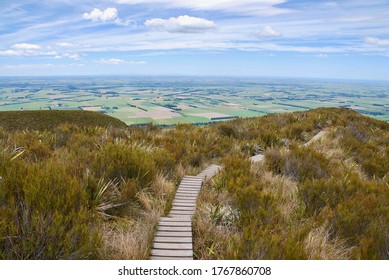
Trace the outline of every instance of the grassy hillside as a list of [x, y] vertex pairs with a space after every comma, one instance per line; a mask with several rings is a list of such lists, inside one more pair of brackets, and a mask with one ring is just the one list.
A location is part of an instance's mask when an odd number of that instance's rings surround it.
[[0, 111], [0, 127], [9, 130], [21, 130], [25, 129], [40, 130], [50, 130], [56, 128], [58, 125], [66, 123], [82, 126], [110, 126], [120, 128], [126, 127], [126, 124], [119, 120], [101, 113], [77, 110], [65, 110], [61, 111], [53, 110], [40, 110], [36, 111]]
[[[180, 125], [173, 129], [162, 129], [151, 125], [145, 128], [133, 127], [98, 126], [94, 123], [47, 125], [45, 130], [24, 130], [32, 118], [23, 123], [12, 124], [12, 119], [5, 120], [6, 129], [0, 128], [0, 258], [7, 259], [147, 259], [158, 218], [168, 210], [176, 188], [184, 175], [195, 175], [210, 163], [222, 164], [225, 169], [202, 189], [194, 222], [194, 244], [196, 259], [388, 259], [389, 243], [389, 165], [389, 124], [366, 117], [347, 109], [317, 109], [304, 112], [271, 115], [259, 118], [241, 119], [200, 127]], [[324, 138], [307, 147], [301, 146], [321, 130], [329, 131]], [[251, 165], [247, 158], [260, 151], [265, 154], [264, 162]], [[13, 126], [21, 129], [7, 130]]]

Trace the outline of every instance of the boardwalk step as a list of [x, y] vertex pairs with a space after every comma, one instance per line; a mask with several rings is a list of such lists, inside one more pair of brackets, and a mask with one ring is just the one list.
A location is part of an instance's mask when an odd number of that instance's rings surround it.
[[171, 226], [178, 227], [189, 227], [191, 226], [191, 222], [187, 221], [182, 222], [181, 220], [181, 222], [175, 221], [170, 222], [166, 221], [160, 221], [159, 224], [159, 226], [169, 226], [173, 227]]
[[192, 232], [177, 232], [161, 231], [157, 231], [156, 235], [154, 236], [161, 237], [187, 237], [192, 238]]
[[153, 257], [154, 256], [158, 256], [175, 257], [192, 257], [193, 259], [193, 251], [191, 250], [168, 250], [156, 249], [152, 249], [151, 253]]
[[169, 217], [163, 217], [159, 219], [157, 231], [154, 238], [153, 248], [151, 252], [151, 260], [178, 260], [193, 259], [192, 228], [192, 223], [191, 218], [194, 214], [196, 209], [196, 200], [203, 184], [205, 178], [209, 178], [215, 175], [220, 170], [220, 166], [212, 165], [196, 176], [184, 176], [180, 184], [177, 189], [175, 197], [172, 204], [172, 208], [169, 214]]
[[188, 237], [160, 237], [156, 236], [154, 239], [154, 242], [165, 243], [192, 243], [192, 238]]
[[193, 260], [193, 257], [167, 257], [157, 256], [153, 256], [149, 259], [154, 260]]
[[185, 202], [173, 201], [172, 206], [173, 204], [173, 208], [174, 206], [181, 207], [179, 206], [184, 207], [196, 207], [196, 203], [194, 202]]
[[166, 217], [162, 217], [161, 216], [160, 221], [170, 221], [168, 222], [177, 221], [187, 221], [191, 222], [191, 219], [189, 218], [176, 218]]
[[192, 250], [193, 248], [192, 243], [163, 243], [155, 242], [154, 245], [154, 249], [159, 249], [180, 250]]
[[181, 211], [192, 211], [192, 210], [194, 211], [196, 207], [194, 206], [172, 206], [174, 207], [170, 210]]
[[158, 231], [163, 231], [167, 232], [165, 231], [172, 232], [191, 232], [192, 230], [191, 226], [185, 227], [169, 226], [159, 226], [158, 229]]

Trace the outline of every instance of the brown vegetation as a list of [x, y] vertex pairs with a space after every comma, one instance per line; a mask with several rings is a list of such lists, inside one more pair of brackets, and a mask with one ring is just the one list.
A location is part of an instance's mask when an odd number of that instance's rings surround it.
[[[184, 175], [195, 175], [210, 162], [223, 164], [224, 170], [205, 186], [199, 198], [197, 211], [194, 220], [194, 251], [197, 259], [389, 259], [389, 193], [388, 189], [389, 127], [387, 123], [367, 118], [347, 109], [318, 109], [305, 112], [271, 115], [260, 118], [242, 119], [201, 127], [178, 125], [173, 129], [162, 129], [155, 126], [121, 128], [109, 126], [62, 124], [38, 130], [0, 128], [0, 259], [147, 259], [158, 218], [169, 210], [176, 186]], [[324, 138], [306, 147], [301, 146], [324, 128], [329, 131]], [[265, 161], [251, 166], [248, 157], [260, 151], [265, 152]]]

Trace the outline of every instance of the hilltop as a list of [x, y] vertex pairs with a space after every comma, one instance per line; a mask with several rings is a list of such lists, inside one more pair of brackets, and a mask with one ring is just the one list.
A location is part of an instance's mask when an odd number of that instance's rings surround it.
[[51, 130], [62, 124], [68, 123], [83, 127], [86, 126], [103, 126], [107, 127], [109, 126], [117, 128], [125, 128], [127, 125], [123, 122], [117, 119], [98, 112], [94, 112], [78, 110], [39, 110], [35, 111], [0, 111], [0, 127], [9, 130], [23, 130], [27, 129], [44, 131], [42, 130]]
[[[199, 127], [186, 124], [167, 129], [150, 125], [146, 127], [128, 126], [101, 114], [65, 112], [0, 112], [0, 259], [147, 259], [158, 219], [169, 211], [176, 188], [184, 175], [196, 174], [212, 163], [223, 165], [223, 171], [203, 186], [197, 205], [193, 226], [195, 257], [199, 259], [388, 259], [389, 206], [389, 123], [363, 116], [351, 110], [330, 108], [228, 121]], [[249, 157], [259, 153], [264, 154], [264, 161], [251, 165]], [[326, 135], [309, 145], [302, 145], [323, 130]]]

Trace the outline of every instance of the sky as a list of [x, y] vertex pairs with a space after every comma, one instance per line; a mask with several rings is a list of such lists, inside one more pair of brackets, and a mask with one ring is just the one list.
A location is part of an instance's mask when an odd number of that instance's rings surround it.
[[201, 76], [237, 76], [327, 78], [375, 80], [389, 80], [389, 0], [383, 0], [180, 0], [0, 0], [2, 14], [0, 18], [0, 76], [98, 75], [178, 75]]

